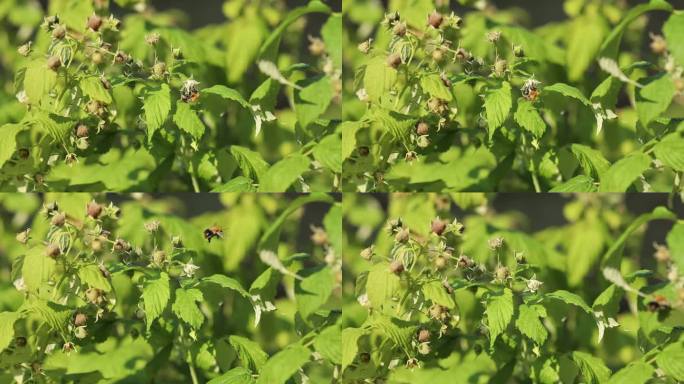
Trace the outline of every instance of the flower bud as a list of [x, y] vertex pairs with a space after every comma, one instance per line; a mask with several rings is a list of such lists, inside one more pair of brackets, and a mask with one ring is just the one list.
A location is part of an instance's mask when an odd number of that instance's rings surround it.
[[394, 26], [392, 30], [393, 34], [399, 37], [402, 37], [406, 35], [407, 30], [407, 26], [405, 22], [397, 22]]
[[406, 243], [409, 239], [409, 235], [410, 233], [408, 228], [401, 228], [395, 235], [395, 241], [399, 243]]
[[86, 315], [83, 313], [77, 313], [74, 317], [74, 318], [73, 322], [75, 326], [80, 327], [86, 325], [87, 321], [87, 315]]
[[650, 46], [651, 49], [655, 54], [660, 55], [664, 54], [667, 50], [667, 43], [663, 37], [663, 36], [655, 34], [650, 34], [651, 41]]
[[66, 216], [63, 212], [59, 212], [52, 217], [51, 222], [52, 225], [58, 227], [62, 227], [65, 223]]
[[436, 29], [439, 28], [443, 21], [443, 15], [435, 10], [433, 12], [429, 14], [427, 23], [431, 26]]
[[320, 56], [324, 54], [326, 48], [325, 44], [321, 38], [309, 36], [308, 38], [309, 40], [309, 44], [308, 49], [310, 53], [314, 56]]
[[18, 233], [15, 238], [16, 240], [22, 244], [26, 244], [28, 241], [30, 237], [29, 235], [30, 233], [30, 228], [27, 228], [27, 229], [23, 231]]
[[366, 260], [371, 260], [374, 254], [374, 246], [372, 245], [362, 250], [360, 254], [361, 257]]
[[445, 269], [448, 264], [448, 260], [446, 257], [442, 256], [437, 256], [434, 261], [434, 265], [437, 270], [441, 270]]
[[372, 42], [372, 38], [368, 40], [358, 44], [357, 48], [361, 53], [366, 54], [370, 51]]
[[81, 138], [88, 137], [89, 133], [89, 129], [88, 126], [82, 123], [81, 123], [76, 126], [75, 133], [78, 138]]
[[430, 334], [429, 330], [425, 329], [421, 329], [418, 333], [418, 334], [417, 338], [420, 343], [424, 343], [430, 341]]
[[400, 260], [394, 260], [390, 263], [389, 268], [390, 272], [391, 272], [398, 275], [402, 273], [403, 272], [405, 268], [403, 264]]
[[151, 33], [146, 35], [145, 37], [145, 41], [148, 45], [152, 46], [157, 45], [160, 39], [160, 35], [159, 34], [155, 32], [156, 33]]
[[95, 14], [93, 14], [88, 18], [87, 23], [87, 27], [93, 31], [95, 32], [99, 31], [103, 23], [102, 18]]
[[74, 333], [75, 337], [79, 339], [83, 339], [87, 337], [88, 335], [87, 331], [84, 326], [80, 327], [77, 327], [74, 331]]
[[165, 63], [163, 62], [158, 62], [153, 66], [152, 71], [153, 69], [153, 74], [158, 77], [162, 77], [166, 74], [166, 70], [167, 68]]
[[22, 56], [26, 57], [30, 54], [31, 50], [31, 42], [29, 42], [27, 43], [22, 45], [18, 47], [17, 52]]
[[103, 209], [102, 205], [99, 204], [93, 200], [88, 203], [86, 207], [87, 215], [92, 218], [94, 219], [98, 219], [102, 213]]
[[62, 25], [56, 25], [52, 31], [52, 35], [53, 39], [57, 40], [61, 40], [62, 39], [66, 36], [66, 28]]
[[48, 244], [45, 249], [45, 255], [54, 259], [58, 257], [61, 253], [61, 251], [58, 245], [54, 244]]
[[495, 273], [495, 278], [500, 281], [506, 280], [510, 275], [510, 273], [507, 267], [501, 265], [496, 268]]
[[393, 54], [388, 55], [386, 61], [387, 65], [391, 67], [396, 69], [397, 68], [401, 65], [402, 61], [400, 54], [396, 53], [391, 53]]
[[152, 259], [154, 264], [160, 266], [158, 265], [162, 265], [165, 262], [166, 258], [166, 253], [161, 250], [157, 250], [153, 252]]
[[427, 135], [429, 132], [429, 126], [426, 122], [422, 121], [421, 121], [416, 124], [416, 134], [420, 136]]
[[47, 60], [47, 67], [52, 70], [56, 71], [60, 68], [62, 64], [60, 58], [56, 56], [50, 56]]

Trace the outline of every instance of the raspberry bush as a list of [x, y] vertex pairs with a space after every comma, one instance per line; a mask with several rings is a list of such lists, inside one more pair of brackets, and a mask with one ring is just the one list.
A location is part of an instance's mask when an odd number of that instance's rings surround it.
[[[316, 194], [297, 198], [250, 194], [199, 195], [181, 200], [173, 196], [121, 195], [117, 204], [108, 203], [106, 196], [85, 194], [11, 195], [0, 196], [0, 383], [104, 383], [108, 382], [229, 383], [283, 383], [292, 381], [335, 382], [340, 362], [339, 287], [341, 280], [341, 205], [332, 196]], [[202, 201], [214, 201], [224, 207], [191, 216], [181, 213]]]
[[216, 13], [222, 12], [228, 21], [189, 31], [187, 16], [174, 10], [155, 12], [154, 2], [127, 0], [108, 0], [49, 0], [46, 11], [34, 0], [3, 0], [0, 4], [0, 47], [3, 53], [0, 80], [0, 189], [7, 191], [272, 191], [335, 191], [341, 171], [340, 150], [341, 137], [336, 127], [340, 119], [341, 17], [330, 8], [336, 5], [314, 1], [295, 8], [281, 0], [264, 4], [229, 0]]
[[[671, 383], [684, 381], [684, 252], [682, 212], [676, 214], [665, 206], [666, 195], [651, 212], [632, 216], [622, 196], [577, 194], [561, 203], [563, 224], [534, 224], [530, 220], [545, 220], [531, 203], [522, 211], [495, 211], [496, 200], [516, 203], [519, 195], [456, 194], [452, 196], [396, 194], [381, 198], [345, 195], [345, 269], [342, 342], [342, 372], [345, 382], [444, 383], [532, 382], [537, 383]], [[644, 243], [644, 228], [656, 228], [655, 243]]]
[[[351, 0], [345, 14], [345, 61], [352, 70], [345, 72], [344, 188], [349, 191], [548, 191], [569, 192], [680, 191], [681, 173], [684, 169], [682, 123], [684, 116], [684, 43], [684, 16], [668, 1], [654, 0], [633, 6], [624, 1], [567, 0], [559, 3], [568, 18], [543, 24], [518, 7], [497, 8], [488, 0], [458, 0], [459, 10], [454, 12], [448, 1], [389, 1], [387, 10], [377, 3]], [[662, 27], [648, 20], [664, 20]]]

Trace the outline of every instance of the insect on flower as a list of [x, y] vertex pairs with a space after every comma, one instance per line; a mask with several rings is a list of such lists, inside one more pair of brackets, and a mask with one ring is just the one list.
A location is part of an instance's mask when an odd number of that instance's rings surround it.
[[198, 88], [199, 82], [192, 79], [187, 79], [183, 84], [181, 91], [181, 100], [187, 103], [194, 102], [198, 100], [200, 95]]
[[524, 84], [521, 90], [523, 96], [529, 101], [534, 102], [538, 97], [540, 93], [538, 88], [541, 83], [539, 81], [532, 79], [528, 79]]
[[220, 226], [214, 225], [209, 228], [205, 229], [203, 233], [205, 239], [210, 243], [213, 238], [219, 238], [219, 239], [223, 238], [223, 230]]

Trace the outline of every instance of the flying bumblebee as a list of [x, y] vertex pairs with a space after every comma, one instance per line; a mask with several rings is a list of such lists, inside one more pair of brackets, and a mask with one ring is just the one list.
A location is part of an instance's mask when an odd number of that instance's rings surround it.
[[220, 226], [214, 225], [204, 230], [203, 234], [205, 239], [210, 243], [213, 238], [217, 238], [222, 239], [223, 237], [223, 230]]

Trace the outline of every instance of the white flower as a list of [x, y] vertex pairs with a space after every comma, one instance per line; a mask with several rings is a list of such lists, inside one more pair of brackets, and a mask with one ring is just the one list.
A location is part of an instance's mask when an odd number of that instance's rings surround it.
[[16, 97], [18, 101], [22, 104], [27, 104], [29, 103], [29, 99], [25, 91], [26, 90], [22, 90], [16, 94]]
[[255, 313], [255, 328], [259, 324], [262, 312], [268, 312], [273, 311], [277, 308], [269, 301], [264, 302], [262, 298], [258, 295], [252, 295], [250, 298], [252, 303], [253, 309]]
[[26, 291], [26, 285], [23, 277], [21, 277], [13, 282], [14, 287], [19, 291]]
[[190, 278], [194, 276], [196, 270], [200, 269], [199, 268], [198, 266], [193, 264], [192, 259], [191, 259], [189, 263], [183, 265], [183, 269], [182, 276], [186, 276]]
[[543, 282], [536, 280], [535, 276], [532, 276], [534, 277], [527, 281], [527, 289], [525, 290], [532, 292], [536, 292], [543, 284]]
[[258, 136], [260, 132], [263, 122], [268, 122], [272, 121], [276, 119], [275, 115], [269, 111], [262, 111], [261, 106], [257, 105], [252, 105], [251, 107], [253, 116], [255, 123], [255, 135]]
[[362, 307], [369, 308], [371, 304], [367, 294], [366, 295], [365, 293], [359, 296], [358, 296], [357, 300], [358, 302]]
[[370, 101], [369, 100], [369, 96], [366, 91], [365, 88], [360, 88], [356, 93], [357, 98], [361, 101], [364, 102]]

